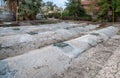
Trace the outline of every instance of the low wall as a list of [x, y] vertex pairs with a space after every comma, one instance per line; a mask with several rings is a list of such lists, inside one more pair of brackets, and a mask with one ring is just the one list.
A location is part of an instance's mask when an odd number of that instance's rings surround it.
[[34, 32], [37, 33], [35, 32], [40, 33], [50, 31], [55, 31], [59, 29], [65, 29], [79, 27], [85, 26], [88, 24], [84, 23], [76, 24], [72, 23], [68, 23], [62, 22], [63, 23], [51, 24], [42, 25], [38, 25], [34, 26], [36, 25], [32, 26], [26, 26], [12, 27], [0, 27], [0, 36], [16, 35], [17, 34], [25, 34], [30, 32]]
[[[21, 55], [5, 59], [0, 61], [0, 78], [33, 78], [40, 78], [38, 77], [45, 78], [53, 78], [52, 76], [56, 74], [61, 74], [64, 70], [68, 68], [73, 57], [75, 57], [80, 56], [78, 55], [91, 47], [103, 42], [107, 40], [111, 37], [115, 35], [117, 33], [117, 29], [114, 27], [109, 27], [96, 31], [84, 36], [68, 41], [61, 43], [57, 43], [43, 48], [31, 51], [28, 53]], [[111, 34], [112, 35], [107, 35], [106, 32]], [[112, 31], [109, 31], [110, 30]]]
[[21, 34], [8, 36], [0, 37], [0, 59], [4, 59], [5, 58], [14, 56], [22, 54], [27, 52], [31, 50], [37, 49], [42, 47], [48, 45], [58, 42], [63, 42], [61, 41], [69, 40], [74, 38], [79, 37], [81, 36], [83, 32], [94, 29], [100, 26], [98, 25], [89, 25], [85, 27], [81, 27], [66, 29], [61, 29], [54, 31], [50, 31], [42, 33], [35, 33]]

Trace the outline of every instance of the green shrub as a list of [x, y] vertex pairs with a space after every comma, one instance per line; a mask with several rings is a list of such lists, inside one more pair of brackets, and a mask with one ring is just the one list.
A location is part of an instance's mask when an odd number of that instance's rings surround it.
[[23, 0], [20, 5], [19, 8], [19, 20], [24, 20], [35, 19], [36, 14], [41, 12], [41, 6], [42, 0]]
[[65, 10], [64, 12], [63, 10], [62, 17], [70, 16], [69, 15], [69, 11]]
[[68, 16], [62, 16], [62, 18], [60, 19], [67, 20], [79, 20], [88, 21], [92, 20], [91, 16], [87, 15], [80, 17]]
[[61, 17], [61, 13], [57, 12], [53, 13], [51, 13], [47, 15], [47, 17], [52, 18], [52, 17], [56, 18], [60, 18]]

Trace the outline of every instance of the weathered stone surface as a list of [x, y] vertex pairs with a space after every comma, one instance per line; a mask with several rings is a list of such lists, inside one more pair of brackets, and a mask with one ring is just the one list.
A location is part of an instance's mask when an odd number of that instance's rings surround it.
[[[67, 55], [70, 57], [75, 57], [80, 56], [78, 55], [85, 51], [89, 49], [90, 47], [95, 46], [99, 43], [104, 42], [108, 40], [108, 38], [113, 36], [117, 33], [117, 29], [116, 29], [113, 27], [108, 27], [103, 29], [102, 29], [95, 32], [93, 32], [88, 35], [83, 36], [76, 39], [71, 40], [66, 42], [68, 44], [69, 44], [74, 47], [74, 45], [76, 49], [76, 47], [78, 48], [74, 51], [72, 51], [66, 54]], [[108, 35], [105, 33], [110, 33], [111, 35], [108, 34]]]
[[[54, 78], [52, 77], [57, 78], [119, 78], [119, 71], [115, 76], [117, 77], [115, 77], [112, 75], [116, 70], [117, 72], [116, 68], [118, 69], [120, 68], [116, 66], [116, 62], [120, 61], [119, 60], [119, 55], [120, 55], [118, 51], [119, 51], [120, 40], [120, 36], [118, 37], [114, 36], [116, 37], [114, 37], [106, 42], [107, 43], [101, 44], [99, 44], [95, 47], [93, 47], [89, 50], [83, 53], [77, 58], [72, 60], [70, 67], [61, 74], [55, 74], [51, 77]], [[117, 50], [116, 52], [116, 48], [119, 48]], [[105, 69], [107, 71], [104, 71], [104, 67]]]
[[[65, 48], [62, 50], [58, 48], [51, 45], [52, 46], [44, 47], [45, 48], [35, 50], [25, 54], [10, 58], [6, 59], [0, 61], [0, 66], [4, 65], [4, 67], [0, 68], [0, 70], [3, 70], [5, 67], [6, 72], [2, 71], [3, 74], [4, 72], [4, 75], [0, 75], [0, 78], [13, 78], [11, 77], [18, 78], [40, 78], [38, 77], [45, 78], [96, 78], [96, 76], [103, 67], [106, 66], [107, 60], [108, 62], [108, 63], [116, 64], [115, 63], [115, 61], [119, 58], [119, 51], [116, 55], [116, 52], [120, 50], [118, 50], [115, 52], [114, 52], [116, 49], [120, 44], [120, 37], [113, 37], [113, 38], [107, 41], [107, 43], [96, 45], [98, 46], [94, 47], [87, 51], [83, 53], [77, 58], [72, 59], [68, 57], [63, 54], [63, 51], [65, 51]], [[62, 45], [60, 47], [70, 46], [65, 43], [66, 44], [61, 44]], [[119, 73], [117, 73], [116, 76], [119, 76]], [[112, 74], [110, 74], [106, 77], [108, 77]], [[103, 76], [99, 77], [97, 78], [103, 78], [101, 77]], [[115, 71], [110, 70], [113, 72]], [[61, 45], [59, 44], [57, 44], [57, 45]], [[114, 57], [116, 58], [111, 58]], [[117, 59], [115, 60], [112, 59]], [[113, 63], [111, 61], [112, 60], [113, 62]], [[110, 60], [110, 62], [108, 61]]]
[[[94, 78], [98, 76], [96, 76], [103, 67], [104, 66], [106, 66], [105, 62], [109, 61], [109, 57], [110, 59], [114, 53], [114, 52], [116, 49], [120, 44], [120, 37], [114, 37], [111, 39], [107, 41], [107, 43], [96, 45], [98, 46], [95, 46], [96, 44], [105, 40], [103, 36], [101, 36], [101, 33], [91, 33], [93, 34], [86, 35], [63, 43], [52, 45], [39, 49], [26, 53], [22, 55], [17, 56], [5, 59], [0, 61], [0, 70], [0, 78], [40, 78], [38, 77], [45, 78], [87, 78]], [[28, 41], [29, 42], [31, 42], [33, 44], [31, 41], [31, 40], [35, 39], [37, 44], [39, 39], [38, 38], [42, 37], [43, 34], [39, 35], [31, 35], [25, 34], [26, 38], [17, 37], [18, 41], [16, 40], [14, 41], [18, 43], [21, 42], [26, 43], [26, 44], [22, 44], [21, 46], [26, 46], [26, 45]], [[67, 30], [62, 29], [56, 32], [60, 34], [59, 35], [59, 37], [63, 37], [64, 32], [68, 34], [69, 34]], [[55, 34], [54, 32], [50, 32], [51, 35], [49, 35], [49, 32], [46, 32], [46, 35], [43, 36], [43, 39], [45, 41], [44, 37], [47, 38], [51, 37], [54, 33]], [[91, 47], [91, 45], [96, 47], [94, 47], [87, 51], [84, 51]], [[75, 57], [77, 54], [78, 58], [70, 58], [67, 56], [74, 57]], [[29, 48], [34, 47], [31, 45], [29, 46], [27, 46]], [[116, 77], [119, 76], [119, 71], [116, 75]], [[61, 31], [65, 31], [61, 33], [59, 33]], [[4, 47], [8, 45], [4, 44]], [[51, 40], [55, 38], [53, 36], [52, 39]], [[80, 52], [82, 54], [79, 56]], [[31, 38], [29, 41], [29, 37]], [[11, 46], [10, 44], [7, 46]], [[13, 42], [12, 46], [14, 44]], [[2, 44], [1, 47], [3, 47]], [[116, 54], [119, 55], [119, 54], [120, 53]], [[116, 56], [117, 55], [113, 56], [116, 57]], [[109, 77], [111, 75], [110, 73]], [[57, 36], [56, 34], [56, 36], [55, 39]]]
[[9, 11], [5, 10], [1, 10], [0, 15], [0, 21], [10, 21], [14, 20], [14, 18], [13, 14]]
[[[55, 46], [54, 44], [54, 46], [60, 49], [64, 55], [69, 56], [71, 58], [76, 57], [82, 52], [84, 52], [82, 51], [86, 48], [85, 46], [84, 49], [79, 49], [76, 47], [70, 44], [66, 43], [59, 43], [59, 45]], [[66, 44], [66, 46], [63, 46], [61, 47], [62, 44]], [[58, 44], [57, 42], [56, 44]], [[80, 47], [82, 48], [84, 47], [82, 47]]]
[[105, 65], [104, 65], [102, 70], [97, 74], [96, 78], [119, 78], [119, 74], [117, 73], [119, 73], [119, 69], [120, 69], [119, 65], [120, 59], [119, 61], [120, 57], [119, 59], [120, 55], [120, 47], [119, 50], [118, 48], [116, 52], [114, 52], [114, 53], [110, 58], [108, 61], [108, 63], [107, 61]]
[[70, 45], [74, 48], [74, 50], [69, 52], [70, 53], [66, 53], [66, 55], [72, 58], [75, 57], [79, 56], [81, 53], [90, 48], [90, 45], [88, 43], [84, 42], [83, 42], [79, 40], [81, 37], [76, 39], [75, 39], [65, 42]]
[[[60, 52], [62, 51], [52, 46], [50, 46], [40, 49], [32, 51], [27, 54], [22, 55], [11, 58], [9, 58], [1, 61], [7, 62], [6, 63], [5, 66], [6, 64], [9, 68], [9, 71], [16, 70], [17, 70], [14, 75], [14, 78], [40, 78], [38, 77], [45, 78], [51, 78], [51, 75], [56, 73], [61, 74], [61, 72], [62, 72], [68, 67], [71, 60], [71, 59], [65, 56]], [[1, 76], [0, 74], [0, 78], [3, 76], [5, 76], [2, 78], [5, 78], [6, 74]], [[3, 64], [4, 63], [0, 62], [0, 66], [3, 65]], [[7, 73], [9, 73], [8, 70]]]
[[39, 20], [45, 17], [44, 16], [44, 15], [40, 13], [36, 14], [36, 19]]
[[96, 33], [100, 33], [105, 34], [108, 38], [117, 34], [118, 30], [118, 29], [112, 26], [108, 27], [105, 29], [103, 29], [96, 31], [91, 32], [94, 33], [92, 32]]
[[76, 50], [66, 54], [67, 55], [70, 57], [77, 57], [78, 56], [83, 52], [94, 46], [95, 46], [99, 43], [104, 41], [100, 36], [90, 35], [86, 35], [81, 37], [68, 41], [66, 41], [66, 43], [74, 47], [75, 50], [76, 48]]
[[[59, 30], [53, 31], [49, 31], [41, 33], [37, 32], [28, 32], [27, 34], [23, 34], [13, 35], [0, 37], [0, 59], [3, 59], [7, 57], [10, 57], [25, 53], [26, 52], [30, 52], [28, 51], [43, 47], [44, 46], [52, 44], [57, 42], [61, 42], [67, 40], [73, 39], [74, 38], [79, 37], [83, 34], [79, 31], [81, 31], [81, 29], [78, 31], [74, 33], [70, 31], [72, 30], [60, 29]], [[35, 30], [37, 29], [33, 27], [29, 27], [35, 29]], [[85, 28], [84, 31], [86, 31]], [[82, 26], [81, 28], [83, 28]]]
[[86, 26], [86, 23], [82, 23], [78, 24], [71, 23], [67, 22], [69, 23], [62, 22], [61, 23], [53, 24], [40, 25], [28, 26], [13, 27], [0, 27], [0, 36], [14, 35], [19, 34], [25, 34], [31, 32], [36, 32], [40, 33], [48, 31], [55, 31], [59, 29], [65, 29], [70, 28], [68, 29], [72, 28], [84, 26]]

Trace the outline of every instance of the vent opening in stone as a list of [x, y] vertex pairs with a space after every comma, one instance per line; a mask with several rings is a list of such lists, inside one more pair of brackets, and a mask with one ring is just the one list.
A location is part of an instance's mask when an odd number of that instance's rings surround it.
[[60, 43], [56, 43], [52, 45], [62, 48], [70, 45], [62, 42]]
[[64, 52], [66, 53], [70, 53], [75, 49], [73, 47], [66, 43], [61, 43], [63, 42], [60, 43], [56, 43], [53, 45], [59, 48]]
[[99, 35], [101, 34], [97, 33], [90, 33], [90, 35], [100, 36]]
[[20, 28], [13, 28], [13, 30], [20, 30]]
[[29, 33], [27, 34], [34, 35], [38, 34], [38, 32], [27, 32]]

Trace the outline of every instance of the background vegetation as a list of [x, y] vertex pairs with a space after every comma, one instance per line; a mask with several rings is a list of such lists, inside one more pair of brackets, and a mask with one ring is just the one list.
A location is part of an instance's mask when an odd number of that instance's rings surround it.
[[98, 15], [98, 19], [102, 21], [113, 21], [113, 22], [117, 20], [117, 16], [118, 18], [120, 15], [120, 0], [100, 0], [98, 3], [98, 4], [100, 8]]
[[[43, 3], [43, 1], [41, 0], [5, 0], [10, 11], [14, 14], [14, 15], [16, 19], [17, 9], [18, 11], [19, 20], [31, 20], [35, 19], [36, 14], [39, 13], [49, 12], [51, 10], [53, 10], [56, 5], [51, 2]], [[81, 4], [81, 0], [67, 0], [66, 4], [66, 8], [65, 9], [62, 13], [58, 12], [55, 12], [47, 15], [47, 17], [52, 17], [71, 20], [71, 19], [74, 20], [92, 20], [92, 17], [89, 15], [87, 15], [82, 5]], [[120, 0], [96, 0], [92, 0], [96, 2], [94, 3], [100, 7], [99, 12], [95, 15], [96, 17], [97, 18], [93, 20], [96, 21], [113, 21], [113, 22], [120, 18]], [[49, 6], [47, 10], [49, 11], [47, 11], [43, 11], [42, 8], [44, 6]]]

